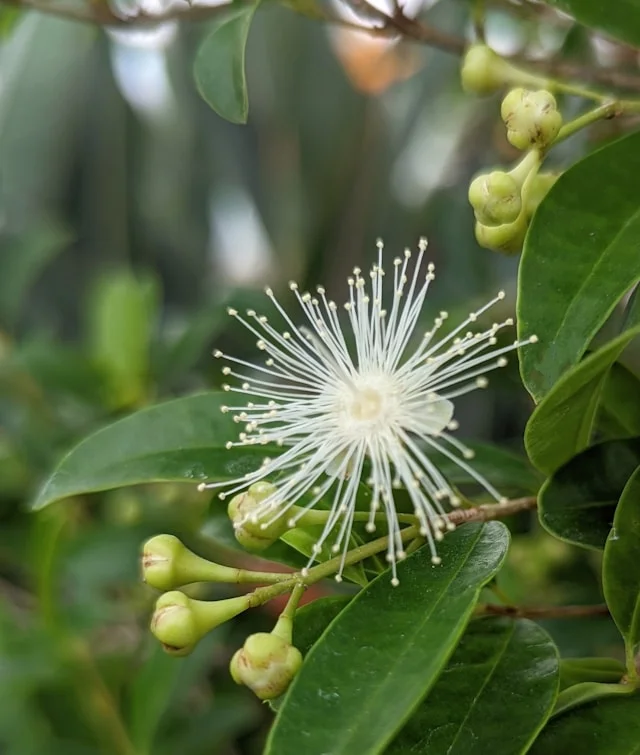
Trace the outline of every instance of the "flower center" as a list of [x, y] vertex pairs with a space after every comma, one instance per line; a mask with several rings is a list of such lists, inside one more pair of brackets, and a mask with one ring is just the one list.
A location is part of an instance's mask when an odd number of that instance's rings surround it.
[[370, 422], [379, 418], [382, 413], [384, 405], [384, 400], [380, 391], [370, 387], [364, 387], [353, 394], [348, 410], [352, 418], [358, 421]]

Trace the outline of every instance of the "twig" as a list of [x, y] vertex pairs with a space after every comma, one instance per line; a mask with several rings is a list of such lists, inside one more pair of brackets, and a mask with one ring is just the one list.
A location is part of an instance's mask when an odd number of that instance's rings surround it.
[[537, 498], [532, 496], [509, 500], [500, 503], [490, 504], [485, 504], [467, 509], [462, 509], [451, 512], [447, 515], [447, 519], [456, 525], [471, 521], [478, 522], [484, 522], [509, 516], [524, 511], [534, 509], [537, 505]]
[[556, 606], [534, 607], [525, 607], [491, 604], [479, 605], [476, 611], [476, 615], [484, 615], [505, 616], [513, 618], [529, 618], [534, 619], [557, 618], [576, 618], [598, 616], [609, 616], [609, 609], [605, 604], [591, 605]]

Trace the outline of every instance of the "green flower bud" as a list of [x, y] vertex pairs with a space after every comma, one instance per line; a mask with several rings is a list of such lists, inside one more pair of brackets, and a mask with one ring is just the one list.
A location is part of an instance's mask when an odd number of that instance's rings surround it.
[[501, 117], [507, 127], [507, 138], [514, 147], [524, 150], [533, 147], [545, 148], [554, 140], [562, 125], [562, 116], [558, 110], [554, 96], [546, 90], [533, 91], [517, 88], [510, 91], [503, 100], [501, 108]]
[[475, 232], [476, 238], [480, 246], [510, 255], [515, 254], [521, 250], [528, 226], [527, 218], [523, 212], [516, 221], [512, 223], [495, 226], [487, 226], [477, 221], [475, 228]]
[[251, 485], [247, 492], [235, 496], [228, 505], [228, 515], [234, 525], [236, 538], [243, 546], [251, 550], [263, 550], [280, 538], [290, 527], [289, 521], [293, 513], [298, 510], [297, 507], [290, 507], [280, 515], [274, 518], [277, 507], [261, 509], [260, 504], [277, 491], [276, 485], [263, 481]]
[[462, 61], [461, 74], [462, 87], [467, 92], [483, 95], [495, 92], [508, 82], [508, 73], [510, 66], [499, 56], [484, 44], [475, 44], [468, 49]]
[[275, 634], [257, 633], [248, 637], [243, 647], [234, 654], [230, 664], [230, 671], [233, 679], [238, 684], [247, 686], [262, 700], [274, 699], [284, 693], [302, 664], [302, 653], [285, 639]]
[[246, 575], [240, 570], [217, 564], [200, 557], [185, 547], [179, 539], [171, 535], [165, 534], [153, 537], [143, 545], [142, 572], [144, 581], [155, 588], [165, 591], [195, 582], [243, 582]]
[[190, 654], [203, 636], [216, 627], [224, 623], [245, 610], [249, 607], [249, 595], [211, 602], [192, 599], [180, 591], [172, 591], [163, 595], [158, 599], [151, 622], [151, 631], [162, 644], [167, 653], [177, 656], [184, 656]]
[[559, 177], [560, 173], [539, 173], [533, 180], [528, 188], [526, 200], [526, 211], [528, 218], [532, 217], [537, 208], [553, 185]]
[[472, 181], [469, 188], [469, 200], [474, 209], [476, 219], [485, 225], [492, 226], [510, 223], [516, 220], [522, 209], [521, 188], [515, 179], [508, 173], [501, 171], [494, 171], [488, 174], [483, 174]]

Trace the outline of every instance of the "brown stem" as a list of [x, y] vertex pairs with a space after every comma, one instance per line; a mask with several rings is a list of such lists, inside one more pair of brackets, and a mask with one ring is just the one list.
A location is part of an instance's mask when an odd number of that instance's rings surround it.
[[529, 607], [488, 604], [477, 606], [476, 615], [483, 615], [506, 616], [513, 618], [529, 618], [534, 619], [557, 618], [575, 618], [595, 616], [609, 616], [609, 609], [605, 604], [591, 605]]
[[498, 503], [492, 504], [484, 504], [472, 508], [455, 510], [447, 515], [448, 520], [457, 525], [467, 522], [474, 521], [484, 522], [505, 517], [524, 511], [534, 509], [537, 505], [537, 500], [535, 496], [522, 497], [524, 498], [513, 499]]

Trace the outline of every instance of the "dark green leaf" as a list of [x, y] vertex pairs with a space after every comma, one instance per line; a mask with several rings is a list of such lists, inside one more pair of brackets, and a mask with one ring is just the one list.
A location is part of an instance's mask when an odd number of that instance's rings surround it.
[[574, 709], [567, 713], [553, 718], [540, 735], [529, 752], [533, 755], [566, 755], [570, 753], [585, 753], [585, 755], [637, 755], [640, 738], [640, 697], [633, 696], [614, 699], [602, 699]]
[[558, 697], [553, 714], [554, 716], [562, 714], [591, 702], [612, 696], [629, 694], [633, 691], [633, 687], [629, 685], [614, 683], [583, 682], [572, 686], [562, 691]]
[[640, 48], [640, 0], [616, 0], [612, 2], [602, 2], [602, 0], [546, 0], [549, 4], [560, 9], [573, 16], [581, 23], [616, 38]]
[[195, 60], [194, 73], [197, 86], [202, 97], [220, 116], [233, 123], [242, 124], [246, 123], [248, 114], [248, 100], [245, 71], [245, 50], [250, 27], [258, 2], [241, 4], [215, 26], [200, 46]]
[[625, 640], [629, 662], [635, 668], [634, 659], [640, 639], [640, 561], [638, 557], [640, 550], [640, 466], [629, 479], [623, 491], [616, 509], [612, 528], [605, 546], [603, 565], [603, 591], [611, 614]]
[[536, 467], [547, 474], [551, 474], [589, 444], [600, 397], [608, 371], [629, 342], [640, 333], [640, 327], [624, 333], [588, 357], [564, 374], [540, 403], [530, 418], [525, 431], [525, 443], [529, 457]]
[[237, 436], [237, 427], [228, 414], [222, 414], [220, 408], [228, 397], [221, 393], [206, 393], [166, 402], [135, 413], [104, 428], [89, 436], [67, 454], [40, 491], [34, 507], [39, 508], [66, 497], [128, 485], [152, 482], [199, 482], [209, 479], [231, 479], [257, 468], [265, 452], [262, 448], [233, 453], [225, 448], [226, 441]]
[[341, 613], [351, 600], [349, 596], [339, 596], [331, 596], [317, 599], [300, 608], [296, 613], [293, 634], [293, 643], [305, 657], [331, 622]]
[[539, 515], [542, 525], [550, 532], [561, 539], [586, 547], [603, 548], [613, 522], [616, 505], [626, 483], [640, 463], [640, 438], [626, 440], [610, 441], [592, 447], [583, 452], [557, 471], [546, 482], [539, 493]]
[[508, 548], [508, 532], [502, 523], [492, 522], [487, 525], [466, 525], [445, 538], [441, 546], [442, 566], [432, 566], [428, 548], [423, 548], [400, 564], [398, 570], [400, 585], [395, 589], [390, 586], [388, 573], [383, 574], [360, 593], [330, 626], [313, 648], [287, 694], [267, 744], [267, 755], [319, 755], [323, 753], [368, 755], [381, 752], [428, 691], [449, 658], [468, 622], [481, 589], [499, 569]]
[[[594, 336], [623, 296], [640, 278], [640, 267], [637, 263], [637, 251], [640, 240], [640, 184], [636, 178], [640, 171], [640, 131], [603, 147], [569, 169], [556, 182], [534, 216], [527, 235], [519, 273], [518, 318], [519, 332], [525, 336], [536, 333], [540, 343], [520, 350], [521, 370], [525, 385], [537, 401], [546, 395], [562, 374], [579, 362]], [[608, 10], [613, 4], [607, 3], [601, 7]]]
[[[550, 715], [556, 697], [558, 684], [558, 650], [545, 631], [533, 622], [496, 618], [487, 618], [472, 622], [447, 666], [428, 696], [386, 753], [390, 755], [485, 755], [488, 751], [493, 755], [512, 755], [526, 750]], [[509, 722], [509, 736], [505, 737], [505, 719]]]
[[602, 391], [599, 412], [596, 422], [597, 428], [605, 435], [610, 438], [620, 438], [631, 437], [640, 435], [640, 382], [634, 374], [621, 364], [615, 363], [609, 372]]
[[617, 659], [595, 657], [593, 658], [568, 658], [560, 660], [560, 689], [563, 690], [574, 685], [585, 682], [615, 683], [620, 681], [626, 672], [625, 666]]

